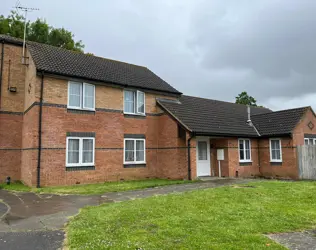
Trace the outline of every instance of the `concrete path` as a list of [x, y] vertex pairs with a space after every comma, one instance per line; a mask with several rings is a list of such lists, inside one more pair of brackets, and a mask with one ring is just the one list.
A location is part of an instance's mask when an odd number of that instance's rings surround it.
[[209, 181], [194, 183], [165, 186], [134, 191], [107, 193], [103, 195], [88, 196], [72, 195], [63, 196], [57, 195], [41, 195], [33, 193], [24, 193], [10, 192], [0, 189], [0, 249], [9, 249], [13, 250], [18, 249], [44, 249], [53, 250], [61, 248], [64, 237], [62, 230], [69, 217], [77, 214], [80, 208], [89, 205], [98, 205], [104, 203], [117, 202], [158, 195], [163, 195], [178, 192], [185, 192], [194, 190], [212, 188], [229, 185], [247, 183], [255, 180], [245, 179], [214, 179]]
[[269, 238], [275, 241], [291, 250], [316, 250], [316, 230], [310, 230], [312, 231], [295, 232], [272, 234], [268, 235]]

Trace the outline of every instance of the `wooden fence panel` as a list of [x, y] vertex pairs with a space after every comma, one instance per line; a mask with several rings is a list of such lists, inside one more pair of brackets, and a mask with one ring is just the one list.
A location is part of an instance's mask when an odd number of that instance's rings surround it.
[[297, 156], [299, 171], [299, 178], [301, 179], [305, 179], [316, 180], [316, 146], [306, 145], [302, 145], [304, 146], [298, 146], [297, 149]]

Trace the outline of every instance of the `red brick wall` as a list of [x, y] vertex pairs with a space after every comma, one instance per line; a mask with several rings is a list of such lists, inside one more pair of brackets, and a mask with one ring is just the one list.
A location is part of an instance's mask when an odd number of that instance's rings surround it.
[[[23, 111], [25, 86], [24, 86], [26, 66], [21, 64], [21, 56], [22, 52], [21, 47], [12, 45], [4, 44], [4, 57], [0, 105], [0, 182], [3, 182], [8, 175], [14, 180], [19, 180], [21, 175], [21, 153], [22, 131], [23, 116], [21, 115]], [[9, 86], [18, 88], [14, 94], [8, 90]], [[2, 51], [2, 43], [0, 46], [0, 51]]]
[[217, 156], [217, 149], [224, 149], [224, 160], [220, 162], [221, 168], [221, 176], [229, 176], [229, 171], [228, 152], [228, 140], [226, 139], [212, 139], [210, 140], [211, 152], [211, 175], [214, 171], [215, 176], [219, 176], [219, 166]]
[[167, 115], [161, 115], [159, 119], [157, 135], [158, 140], [157, 161], [157, 170], [156, 175], [161, 178], [180, 179], [187, 179], [187, 156], [186, 139], [178, 138], [178, 126], [176, 122]]
[[[146, 138], [146, 148], [157, 148], [157, 121], [158, 117], [154, 116], [148, 116], [144, 119], [132, 118], [124, 118], [123, 113], [111, 112], [100, 112], [98, 111], [94, 114], [80, 114], [68, 113], [66, 108], [50, 107], [43, 106], [42, 141], [42, 147], [47, 149], [42, 150], [41, 175], [41, 183], [43, 186], [52, 185], [68, 185], [78, 183], [87, 183], [109, 181], [125, 179], [138, 179], [151, 178], [155, 176], [156, 160], [156, 154], [154, 150], [146, 150], [146, 161], [147, 163], [145, 168], [123, 168], [123, 160], [124, 134], [145, 134]], [[65, 171], [66, 159], [66, 132], [96, 132], [95, 145], [96, 149], [95, 154], [95, 170]]]
[[295, 179], [298, 178], [298, 172], [296, 160], [296, 149], [293, 145], [293, 140], [289, 137], [281, 137], [282, 155], [282, 164], [276, 163], [270, 163], [270, 150], [269, 139], [261, 139], [259, 145], [260, 149], [260, 175], [268, 177], [276, 177], [291, 178]]
[[20, 180], [21, 149], [21, 135], [23, 115], [3, 114], [0, 113], [0, 182], [5, 182], [6, 177], [10, 176], [14, 180]]
[[249, 177], [254, 176], [259, 174], [258, 161], [258, 152], [257, 139], [251, 139], [251, 158], [252, 162], [245, 164], [239, 162], [238, 138], [221, 138], [219, 139], [211, 139], [211, 144], [214, 148], [211, 148], [211, 152], [212, 168], [215, 172], [215, 176], [219, 176], [219, 170], [217, 156], [217, 149], [224, 149], [224, 159], [221, 163], [221, 173], [223, 177], [236, 177], [236, 171], [238, 171], [238, 177]]
[[24, 115], [23, 119], [22, 142], [22, 147], [21, 174], [21, 179], [25, 184], [29, 185], [33, 184], [35, 187], [36, 183], [36, 177], [37, 175], [36, 171], [38, 160], [38, 129], [39, 125], [38, 122], [39, 106], [35, 106]]
[[[302, 119], [296, 127], [293, 132], [293, 145], [304, 145], [304, 134], [315, 134], [316, 136], [316, 118], [311, 110], [309, 109], [306, 113]], [[309, 122], [312, 122], [314, 126], [313, 130], [308, 127]]]

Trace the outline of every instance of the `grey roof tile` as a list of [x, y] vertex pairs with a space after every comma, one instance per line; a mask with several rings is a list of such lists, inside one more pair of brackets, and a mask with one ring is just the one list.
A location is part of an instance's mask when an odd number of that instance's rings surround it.
[[[61, 48], [39, 43], [31, 42], [27, 41], [27, 45], [38, 71], [44, 71], [49, 73], [73, 77], [84, 79], [110, 83], [128, 87], [147, 89], [175, 94], [181, 94], [181, 93], [147, 68], [145, 67], [108, 59], [72, 51]], [[23, 40], [4, 35], [0, 35], [0, 41], [4, 40], [9, 43], [21, 45]]]
[[254, 115], [250, 118], [259, 132], [261, 136], [274, 136], [281, 135], [290, 134], [301, 119], [305, 112], [311, 107], [300, 107], [302, 108], [297, 108], [278, 111], [273, 112], [264, 114]]
[[[179, 102], [174, 102], [162, 99], [157, 102], [170, 112], [174, 116], [178, 119], [189, 129], [196, 133], [211, 135], [236, 136], [247, 136], [256, 137], [257, 135], [256, 130], [247, 124], [247, 106], [238, 104], [214, 100], [183, 95], [180, 97]], [[272, 112], [271, 110], [265, 108], [255, 107], [251, 107], [251, 114], [260, 114]]]

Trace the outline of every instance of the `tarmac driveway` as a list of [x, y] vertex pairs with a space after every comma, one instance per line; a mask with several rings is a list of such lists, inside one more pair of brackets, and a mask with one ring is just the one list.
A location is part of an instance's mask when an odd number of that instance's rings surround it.
[[43, 195], [32, 193], [9, 192], [4, 190], [0, 190], [0, 249], [21, 250], [32, 250], [41, 249], [54, 250], [62, 248], [64, 236], [63, 228], [69, 217], [77, 214], [80, 208], [89, 205], [97, 205], [107, 202], [117, 202], [147, 197], [155, 195], [162, 195], [177, 192], [184, 192], [199, 189], [203, 189], [236, 184], [246, 183], [255, 180], [235, 179], [211, 179], [210, 181], [203, 182], [165, 186], [134, 191], [107, 193], [103, 195], [86, 196], [74, 195]]
[[0, 190], [0, 249], [51, 249], [53, 250], [61, 248], [64, 237], [64, 233], [62, 230], [69, 217], [77, 214], [79, 209], [87, 205], [98, 205], [106, 200], [100, 196], [87, 196], [69, 195], [65, 196], [53, 195], [41, 195], [32, 193], [9, 192], [4, 190]]

